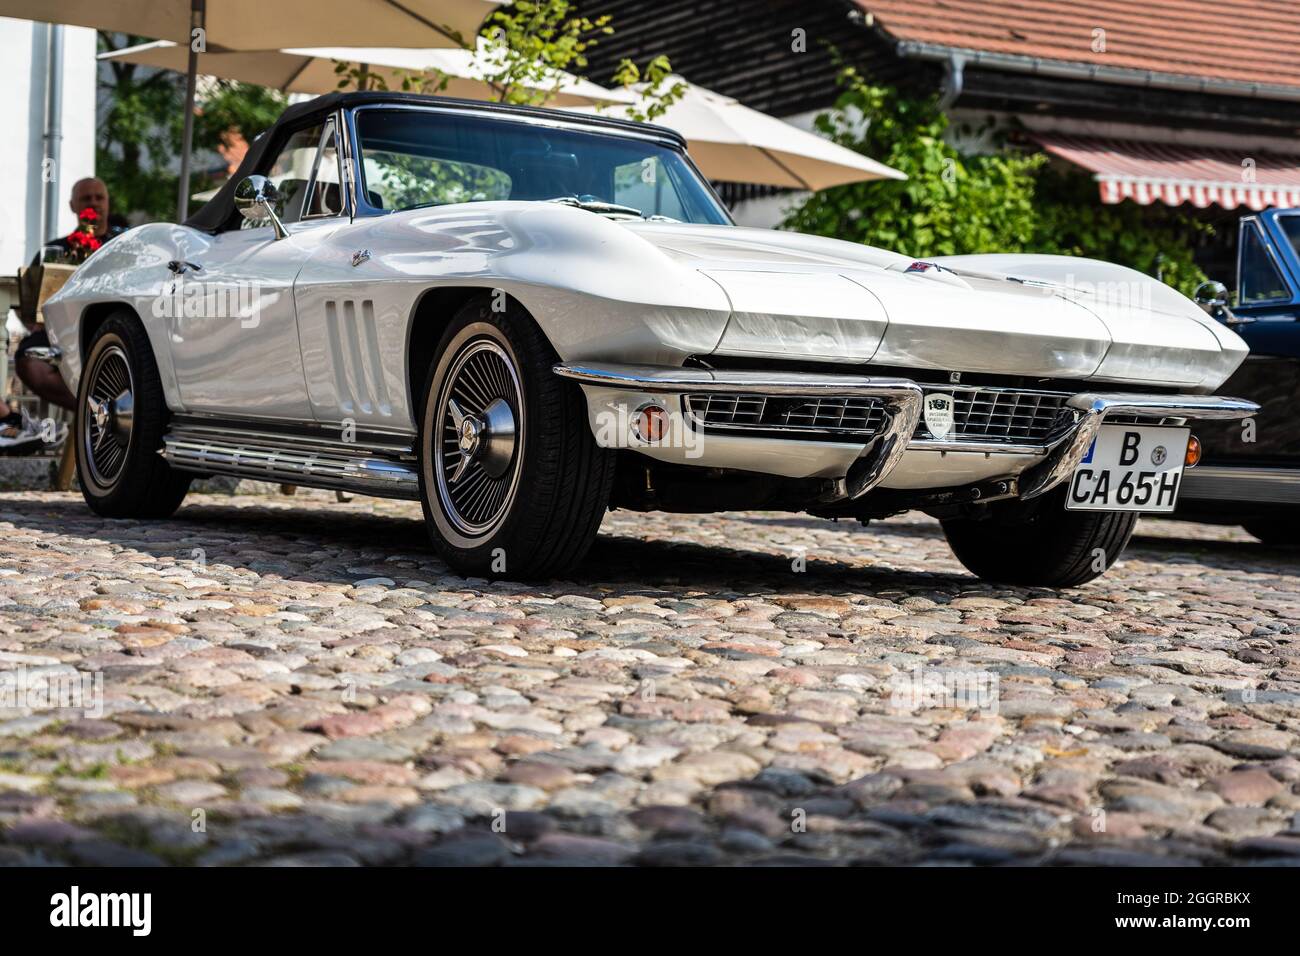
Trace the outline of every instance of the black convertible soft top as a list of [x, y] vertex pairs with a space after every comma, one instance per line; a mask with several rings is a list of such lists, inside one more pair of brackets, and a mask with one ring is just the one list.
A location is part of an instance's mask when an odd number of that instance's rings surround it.
[[235, 213], [233, 195], [237, 183], [259, 169], [270, 145], [278, 140], [280, 130], [298, 126], [304, 121], [318, 115], [322, 117], [342, 108], [386, 103], [427, 105], [499, 112], [505, 115], [574, 121], [610, 129], [651, 133], [685, 148], [685, 140], [675, 131], [664, 127], [594, 114], [582, 114], [559, 110], [409, 93], [373, 91], [348, 91], [331, 93], [288, 107], [271, 128], [256, 137], [236, 171], [215, 195], [184, 222], [186, 226], [208, 232], [217, 232], [227, 224]]

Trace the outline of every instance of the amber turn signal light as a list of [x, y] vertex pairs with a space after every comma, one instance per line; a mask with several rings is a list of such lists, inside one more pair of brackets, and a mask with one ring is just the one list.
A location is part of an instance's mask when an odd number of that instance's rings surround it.
[[1186, 467], [1195, 467], [1199, 462], [1202, 455], [1202, 447], [1200, 441], [1195, 435], [1190, 435], [1188, 441], [1185, 458], [1185, 463]]
[[668, 431], [668, 413], [666, 409], [656, 404], [646, 404], [637, 410], [633, 424], [636, 435], [641, 441], [652, 444], [662, 441]]

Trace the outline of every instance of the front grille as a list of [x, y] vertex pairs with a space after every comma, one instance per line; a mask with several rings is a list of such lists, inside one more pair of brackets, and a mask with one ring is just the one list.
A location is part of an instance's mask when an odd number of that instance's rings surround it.
[[[1041, 444], [1073, 419], [1065, 405], [1070, 393], [1006, 389], [990, 387], [953, 387], [926, 389], [926, 395], [945, 394], [954, 398], [954, 420], [952, 429], [942, 440], [996, 443]], [[924, 439], [933, 438], [922, 417], [913, 438]]]
[[[849, 437], [858, 440], [877, 435], [885, 424], [885, 405], [881, 399], [856, 396], [776, 396], [723, 392], [702, 392], [683, 395], [686, 414], [696, 426], [711, 431], [727, 431], [776, 436], [793, 432], [807, 438]], [[994, 444], [1044, 444], [1075, 420], [1065, 404], [1072, 393], [971, 386], [939, 387], [928, 387], [925, 395], [944, 394], [954, 398], [954, 423], [943, 441]], [[912, 438], [934, 440], [922, 417]]]
[[684, 397], [687, 414], [693, 421], [707, 430], [733, 430], [751, 433], [796, 431], [808, 437], [837, 436], [869, 437], [879, 432], [885, 421], [884, 403], [880, 399], [857, 396], [846, 397], [826, 396], [770, 396], [736, 393], [688, 393]]

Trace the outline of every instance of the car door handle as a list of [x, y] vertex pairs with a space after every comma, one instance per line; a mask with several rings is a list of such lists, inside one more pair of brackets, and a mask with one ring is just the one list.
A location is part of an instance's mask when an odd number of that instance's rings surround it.
[[188, 271], [201, 271], [202, 267], [196, 263], [180, 260], [170, 260], [167, 265], [168, 269], [173, 273], [177, 275], [181, 275]]

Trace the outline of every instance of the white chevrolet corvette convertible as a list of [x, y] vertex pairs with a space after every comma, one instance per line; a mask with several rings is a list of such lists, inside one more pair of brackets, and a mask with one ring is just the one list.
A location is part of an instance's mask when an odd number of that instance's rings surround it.
[[1098, 576], [1121, 555], [1139, 513], [1172, 511], [1184, 468], [1197, 462], [1196, 420], [1249, 417], [1254, 404], [1212, 394], [1246, 356], [1242, 340], [1171, 288], [1121, 266], [1068, 257], [989, 255], [925, 260], [827, 238], [736, 227], [671, 130], [583, 115], [377, 92], [333, 94], [293, 107], [252, 146], [235, 178], [185, 224], [145, 224], [104, 245], [44, 308], [52, 345], [47, 354], [79, 398], [75, 435], [80, 485], [91, 508], [106, 517], [159, 518], [175, 511], [194, 476], [222, 474], [421, 500], [434, 546], [459, 572], [523, 578], [572, 573], [592, 543], [607, 508], [684, 512], [770, 508], [865, 521], [917, 508], [939, 518], [956, 556], [979, 577], [1018, 585], [1073, 586]]

